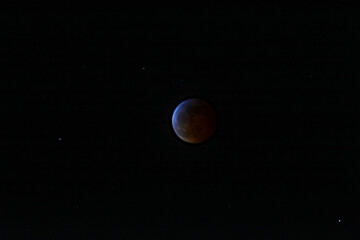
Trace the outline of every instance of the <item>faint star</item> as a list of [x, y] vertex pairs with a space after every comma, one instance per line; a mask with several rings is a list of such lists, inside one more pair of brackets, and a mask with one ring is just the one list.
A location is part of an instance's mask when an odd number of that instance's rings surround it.
[[60, 141], [63, 139], [60, 137], [57, 139]]
[[340, 224], [341, 220], [341, 219], [339, 219], [338, 221]]
[[142, 70], [145, 70], [147, 68], [143, 67], [142, 66]]

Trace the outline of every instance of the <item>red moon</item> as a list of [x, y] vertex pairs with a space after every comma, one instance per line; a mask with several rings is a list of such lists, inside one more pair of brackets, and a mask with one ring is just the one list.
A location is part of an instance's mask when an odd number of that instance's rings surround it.
[[213, 134], [215, 130], [216, 124], [216, 119], [215, 112], [212, 106], [207, 102], [201, 99], [192, 98], [184, 101], [179, 104], [176, 108], [172, 116], [172, 125], [175, 132], [178, 137], [185, 142], [194, 144], [203, 142], [210, 138]]

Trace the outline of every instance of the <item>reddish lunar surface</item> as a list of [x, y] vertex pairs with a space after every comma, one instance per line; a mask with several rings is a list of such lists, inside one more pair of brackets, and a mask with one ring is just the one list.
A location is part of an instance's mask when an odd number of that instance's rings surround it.
[[172, 125], [175, 132], [178, 137], [182, 140], [188, 143], [200, 143], [205, 141], [210, 138], [213, 134], [215, 130], [216, 124], [216, 119], [215, 112], [212, 106], [204, 100], [195, 98], [191, 98], [184, 101], [179, 104], [175, 110], [172, 117]]

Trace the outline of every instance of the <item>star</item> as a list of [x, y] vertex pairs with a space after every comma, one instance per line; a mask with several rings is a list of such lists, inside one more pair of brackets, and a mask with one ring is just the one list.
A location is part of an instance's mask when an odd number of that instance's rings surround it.
[[60, 141], [63, 139], [60, 137], [57, 139]]
[[338, 222], [341, 223], [341, 219], [339, 219]]
[[146, 68], [144, 67], [142, 67], [142, 70], [146, 70]]

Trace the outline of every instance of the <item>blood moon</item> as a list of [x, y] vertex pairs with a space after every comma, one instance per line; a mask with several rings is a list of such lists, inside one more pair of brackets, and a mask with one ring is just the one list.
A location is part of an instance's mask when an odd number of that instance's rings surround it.
[[193, 144], [201, 143], [205, 141], [210, 138], [213, 134], [215, 130], [216, 124], [216, 117], [214, 109], [209, 103], [204, 100], [197, 98], [190, 98], [180, 103], [175, 109], [172, 116], [172, 126], [175, 133], [179, 138], [185, 142]]

